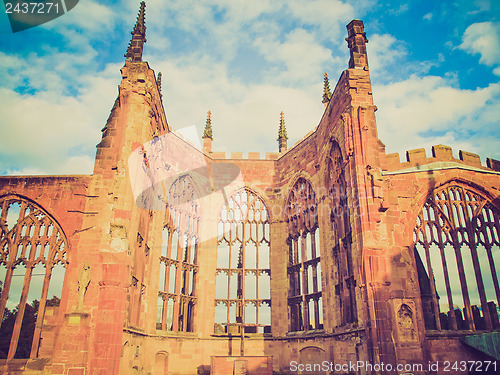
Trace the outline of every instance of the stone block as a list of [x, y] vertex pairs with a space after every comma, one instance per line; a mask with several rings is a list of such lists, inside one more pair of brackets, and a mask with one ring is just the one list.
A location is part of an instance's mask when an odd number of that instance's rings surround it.
[[406, 157], [408, 162], [412, 164], [420, 163], [424, 163], [426, 160], [426, 155], [425, 150], [424, 148], [420, 148], [418, 149], [410, 150], [406, 152]]
[[265, 156], [267, 160], [277, 160], [279, 158], [280, 154], [276, 152], [266, 152]]
[[500, 161], [491, 158], [487, 158], [487, 164], [488, 168], [492, 169], [496, 171], [500, 171]]
[[459, 158], [467, 164], [480, 167], [481, 165], [480, 157], [476, 154], [460, 150], [459, 153]]
[[225, 152], [211, 152], [210, 155], [212, 159], [225, 159]]
[[432, 147], [432, 153], [433, 157], [439, 160], [448, 161], [453, 160], [452, 150], [451, 147], [443, 145], [436, 145]]

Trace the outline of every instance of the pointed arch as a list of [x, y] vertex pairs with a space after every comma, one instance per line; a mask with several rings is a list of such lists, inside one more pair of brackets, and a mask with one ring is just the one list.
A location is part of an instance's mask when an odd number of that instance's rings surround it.
[[270, 282], [270, 232], [269, 213], [263, 198], [250, 188], [246, 187], [236, 191], [228, 198], [227, 205], [223, 207], [219, 219], [218, 232], [216, 283], [215, 318], [216, 333], [235, 333], [241, 330], [239, 324], [244, 324], [246, 333], [270, 333], [271, 315]]
[[[2, 336], [10, 335], [10, 340], [4, 342], [8, 347], [0, 348], [1, 354], [6, 359], [17, 358], [37, 357], [46, 306], [58, 305], [59, 301], [58, 297], [48, 300], [53, 272], [54, 266], [60, 265], [64, 271], [67, 265], [68, 240], [62, 228], [52, 215], [35, 202], [24, 197], [16, 195], [5, 195], [0, 198], [0, 270], [3, 274], [0, 301], [0, 328]], [[38, 276], [44, 276], [37, 284], [33, 282]], [[36, 321], [30, 325], [25, 322], [31, 319]], [[41, 286], [40, 290], [35, 293], [36, 286]], [[19, 301], [16, 307], [17, 297]]]
[[500, 302], [500, 292], [498, 274], [500, 263], [500, 212], [484, 192], [470, 185], [454, 180], [433, 190], [428, 196], [416, 219], [416, 224], [413, 231], [413, 244], [416, 270], [418, 275], [423, 312], [426, 328], [433, 330], [488, 330], [500, 328], [498, 309]]
[[323, 328], [323, 307], [318, 220], [318, 206], [314, 189], [308, 180], [300, 176], [295, 183], [288, 196], [285, 212], [288, 226], [288, 235], [287, 242], [289, 249], [288, 265], [289, 293], [288, 301], [290, 322], [289, 328], [291, 332], [300, 331], [318, 330]]

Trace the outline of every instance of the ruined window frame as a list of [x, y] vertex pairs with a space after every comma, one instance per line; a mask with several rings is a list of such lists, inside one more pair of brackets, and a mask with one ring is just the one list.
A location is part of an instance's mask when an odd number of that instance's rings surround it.
[[201, 215], [197, 188], [192, 177], [187, 174], [176, 179], [169, 188], [165, 217], [162, 232], [162, 252], [160, 258], [160, 281], [158, 295], [157, 329], [165, 331], [194, 332], [194, 312], [197, 301], [196, 288], [198, 265], [198, 254], [199, 228]]
[[285, 210], [288, 227], [287, 245], [289, 249], [287, 270], [289, 282], [288, 306], [289, 310], [289, 332], [320, 330], [324, 329], [323, 316], [322, 277], [321, 272], [321, 251], [319, 239], [318, 206], [314, 190], [309, 181], [304, 178], [300, 177], [295, 183], [289, 194]]
[[345, 164], [340, 146], [336, 141], [332, 141], [330, 151], [327, 157], [327, 171], [326, 182], [330, 204], [330, 219], [331, 229], [333, 236], [333, 249], [332, 253], [335, 268], [334, 273], [335, 295], [337, 296], [339, 316], [337, 322], [340, 327], [350, 323], [357, 323], [358, 319], [356, 297], [356, 281], [354, 275], [353, 259], [352, 254], [352, 234], [350, 219], [351, 215], [348, 203], [348, 185], [345, 176]]
[[[214, 333], [241, 333], [240, 327], [243, 323], [245, 333], [270, 333], [271, 306], [270, 291], [270, 231], [269, 212], [265, 203], [261, 196], [249, 188], [245, 187], [234, 192], [228, 199], [219, 216], [217, 251], [217, 258], [221, 257], [222, 246], [227, 246], [228, 252], [227, 267], [216, 267], [216, 290], [221, 287], [218, 275], [227, 275], [227, 293], [224, 298], [215, 298], [215, 309], [221, 304], [226, 307], [226, 319], [222, 322], [215, 322]], [[246, 289], [246, 276], [255, 275], [255, 298], [249, 298], [249, 293]], [[253, 246], [255, 250], [255, 268], [247, 268], [247, 257], [250, 253], [249, 246]], [[255, 322], [250, 322], [245, 319], [245, 308], [255, 306]], [[236, 265], [233, 259], [233, 246], [240, 243]], [[260, 312], [268, 308], [269, 324], [265, 324]], [[267, 276], [268, 280], [269, 290], [263, 290], [262, 283]], [[265, 255], [266, 259], [261, 259], [261, 247], [269, 249]], [[236, 285], [232, 284], [232, 275], [236, 276]], [[269, 298], [262, 298], [266, 293]], [[260, 266], [267, 263], [267, 267]], [[251, 241], [254, 245], [249, 245]]]
[[[42, 263], [45, 268], [45, 273], [37, 313], [37, 317], [33, 334], [29, 359], [38, 357], [52, 273], [54, 266], [61, 264], [66, 270], [68, 263], [67, 256], [69, 247], [67, 238], [62, 228], [55, 218], [39, 205], [27, 198], [17, 195], [7, 195], [0, 198], [0, 266], [7, 268], [0, 298], [0, 324], [2, 323], [7, 305], [13, 274], [16, 267], [22, 264], [25, 268], [23, 284], [20, 300], [17, 306], [16, 321], [12, 332], [7, 359], [17, 358], [18, 342], [21, 332], [25, 310], [32, 280], [34, 267]], [[15, 204], [19, 205], [18, 217], [15, 224], [9, 229], [8, 217], [10, 208]]]
[[[498, 277], [499, 264], [495, 264], [492, 251], [500, 251], [500, 210], [478, 190], [457, 182], [452, 182], [431, 191], [418, 215], [413, 232], [413, 253], [415, 261], [415, 270], [418, 275], [424, 323], [427, 330], [466, 330], [471, 331], [484, 330], [488, 331], [500, 329], [497, 309], [500, 304], [500, 291]], [[450, 282], [450, 278], [456, 277], [455, 271], [458, 272], [459, 285], [463, 306], [455, 309], [457, 297], [453, 295], [455, 285]], [[490, 276], [496, 297], [496, 309], [493, 301], [488, 301], [483, 281]], [[482, 245], [488, 259], [489, 268], [483, 267], [477, 250], [481, 250]], [[473, 273], [466, 273], [464, 267], [464, 256], [472, 259]], [[441, 312], [439, 301], [440, 297], [447, 301], [448, 312]], [[480, 308], [471, 304], [471, 297], [476, 298], [479, 293]], [[440, 281], [444, 281], [445, 295], [438, 296], [438, 289], [444, 289]], [[471, 294], [470, 284], [477, 286], [477, 294]], [[440, 279], [436, 284], [436, 275], [437, 271]], [[433, 257], [440, 258], [440, 261], [433, 261]]]

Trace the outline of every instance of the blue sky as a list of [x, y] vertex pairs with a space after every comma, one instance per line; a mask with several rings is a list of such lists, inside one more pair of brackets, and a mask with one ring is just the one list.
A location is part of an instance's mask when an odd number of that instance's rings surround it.
[[[323, 72], [328, 72], [332, 89], [348, 62], [345, 25], [355, 18], [364, 20], [368, 40], [368, 54], [379, 136], [387, 147], [387, 153], [399, 152], [402, 160], [406, 150], [424, 147], [430, 157], [432, 144], [451, 145], [456, 158], [459, 149], [478, 153], [484, 165], [486, 157], [500, 158], [500, 2], [495, 0], [420, 1], [258, 0], [151, 0], [146, 2], [147, 41], [143, 57], [154, 71], [163, 73], [164, 105], [169, 123], [175, 129], [196, 125], [201, 136], [207, 111], [211, 109], [214, 135], [213, 151], [277, 151], [277, 134], [280, 112], [284, 111], [290, 146], [317, 125], [323, 112], [322, 96]], [[5, 12], [0, 18], [0, 174], [91, 174], [96, 146], [117, 93], [121, 68], [140, 1], [103, 1], [81, 0], [75, 8], [65, 15], [41, 26], [12, 34]]]

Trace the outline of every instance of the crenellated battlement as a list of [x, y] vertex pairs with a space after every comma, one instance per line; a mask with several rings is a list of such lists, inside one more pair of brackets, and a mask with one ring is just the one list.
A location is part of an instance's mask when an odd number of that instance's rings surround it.
[[278, 152], [266, 152], [263, 158], [260, 152], [249, 152], [245, 156], [243, 152], [230, 152], [228, 156], [226, 152], [211, 152], [206, 155], [215, 160], [225, 159], [228, 160], [276, 160], [282, 155]]
[[432, 147], [432, 157], [427, 157], [424, 147], [406, 151], [406, 162], [401, 162], [400, 159], [399, 153], [393, 153], [385, 155], [385, 165], [383, 169], [389, 172], [400, 171], [410, 168], [421, 167], [433, 163], [440, 162], [455, 163], [486, 170], [500, 171], [500, 161], [490, 158], [486, 158], [486, 166], [482, 165], [479, 155], [467, 151], [459, 150], [459, 158], [457, 159], [453, 156], [453, 152], [451, 147], [444, 145], [436, 145]]

